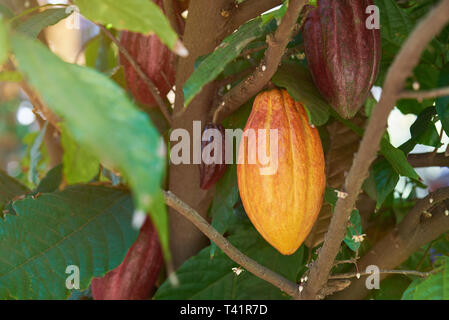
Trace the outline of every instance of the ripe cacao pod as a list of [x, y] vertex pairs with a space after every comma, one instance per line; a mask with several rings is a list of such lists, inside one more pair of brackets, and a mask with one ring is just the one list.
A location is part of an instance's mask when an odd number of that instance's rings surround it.
[[366, 100], [378, 74], [381, 56], [381, 41], [379, 29], [368, 29], [366, 21], [369, 17], [366, 13], [367, 6], [373, 5], [373, 0], [318, 0], [317, 7], [311, 10], [304, 25], [304, 37], [305, 51], [310, 70], [315, 83], [322, 95], [337, 112], [344, 118], [352, 118], [357, 112]]
[[138, 238], [131, 247], [122, 263], [115, 269], [107, 273], [104, 277], [93, 279], [91, 288], [94, 300], [141, 300], [148, 299], [157, 279], [163, 263], [163, 259], [162, 252], [157, 232], [150, 219], [147, 219], [140, 231]]
[[[145, 35], [138, 33], [127, 31], [121, 32], [121, 43], [141, 68], [144, 73], [151, 79], [159, 91], [163, 99], [173, 87], [175, 83], [175, 65], [176, 57], [174, 53], [162, 43], [156, 35]], [[124, 56], [120, 53], [120, 62], [124, 68], [126, 84], [131, 93], [138, 102], [145, 105], [153, 107], [157, 105], [155, 100], [146, 83], [143, 81], [134, 68]], [[184, 31], [184, 19], [178, 14], [178, 25], [180, 30]], [[173, 3], [175, 11], [179, 12], [178, 7], [178, 3], [174, 0]], [[153, 0], [153, 2], [162, 7], [162, 0]]]
[[[326, 182], [324, 156], [319, 133], [309, 122], [304, 106], [291, 98], [287, 91], [274, 89], [260, 94], [256, 97], [251, 114], [246, 125], [240, 145], [237, 170], [239, 191], [246, 213], [259, 233], [275, 248], [281, 253], [285, 255], [293, 254], [301, 245], [311, 230], [320, 211]], [[265, 166], [258, 160], [254, 165], [249, 162], [250, 157], [260, 151], [256, 149], [261, 147], [261, 134], [257, 136], [257, 145], [249, 132], [260, 132], [259, 129], [266, 129], [277, 130], [277, 152], [273, 152], [271, 135], [276, 136], [273, 131], [269, 131], [270, 139], [270, 145], [268, 158], [271, 163], [277, 162], [276, 169], [269, 174], [263, 175], [260, 169]], [[262, 143], [268, 141], [265, 133], [265, 139]]]
[[203, 134], [209, 130], [217, 130], [220, 135], [221, 139], [221, 155], [215, 155], [215, 148], [212, 149], [212, 152], [206, 152], [208, 157], [212, 160], [218, 160], [213, 163], [205, 163], [203, 157], [203, 152], [208, 145], [211, 149], [214, 139], [213, 135], [207, 136], [207, 141], [202, 141], [201, 147], [202, 155], [202, 160], [200, 166], [200, 188], [204, 190], [208, 189], [217, 183], [225, 173], [227, 166], [225, 163], [225, 131], [224, 127], [219, 124], [209, 123], [211, 124], [206, 125]]

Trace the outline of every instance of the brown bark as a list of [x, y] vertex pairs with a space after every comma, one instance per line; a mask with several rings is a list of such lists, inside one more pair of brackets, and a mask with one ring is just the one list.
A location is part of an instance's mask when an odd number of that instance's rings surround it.
[[[212, 83], [205, 87], [202, 91], [190, 104], [184, 113], [184, 104], [183, 85], [194, 70], [194, 63], [199, 56], [212, 52], [220, 43], [226, 35], [225, 29], [228, 19], [221, 14], [222, 10], [229, 10], [234, 1], [229, 0], [218, 0], [214, 1], [204, 0], [191, 1], [183, 40], [184, 44], [189, 51], [189, 56], [185, 58], [180, 58], [177, 66], [176, 95], [176, 100], [173, 121], [173, 129], [181, 128], [187, 130], [193, 139], [193, 121], [201, 121], [203, 127], [207, 120], [216, 86]], [[169, 188], [203, 217], [207, 217], [207, 212], [212, 196], [211, 192], [204, 191], [199, 188], [199, 169], [197, 165], [176, 165], [170, 164]], [[208, 239], [187, 220], [170, 208], [170, 233], [171, 249], [175, 268], [179, 267], [183, 262], [196, 253], [208, 244]], [[193, 140], [191, 140], [191, 150], [193, 144]], [[191, 151], [191, 159], [194, 155]]]

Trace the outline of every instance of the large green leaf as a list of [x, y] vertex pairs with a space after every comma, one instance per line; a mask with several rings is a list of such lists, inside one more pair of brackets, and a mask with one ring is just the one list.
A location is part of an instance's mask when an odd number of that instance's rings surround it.
[[381, 29], [382, 39], [386, 40], [399, 46], [405, 41], [413, 28], [413, 24], [410, 18], [405, 10], [401, 9], [398, 5], [395, 0], [376, 0], [375, 3], [379, 8], [382, 28]]
[[20, 35], [14, 35], [11, 42], [19, 67], [50, 108], [63, 119], [72, 137], [84, 148], [89, 151], [108, 167], [120, 169], [128, 180], [133, 192], [137, 210], [149, 212], [158, 231], [165, 254], [169, 258], [168, 233], [168, 224], [163, 195], [160, 189], [165, 167], [165, 149], [164, 142], [146, 115], [138, 110], [129, 100], [125, 92], [112, 81], [95, 70], [66, 63], [62, 61], [36, 40]]
[[392, 167], [390, 163], [385, 160], [381, 160], [374, 164], [371, 173], [373, 176], [375, 182], [377, 198], [377, 202], [376, 207], [379, 209], [386, 199], [394, 190], [399, 180], [399, 175]]
[[397, 173], [402, 176], [408, 177], [420, 183], [420, 178], [413, 167], [409, 163], [406, 156], [403, 151], [399, 149], [394, 147], [385, 137], [381, 141], [381, 146], [380, 148], [381, 152], [384, 156], [390, 163]]
[[29, 192], [28, 188], [24, 186], [16, 180], [11, 177], [6, 173], [0, 170], [0, 216], [3, 216], [2, 212], [5, 205], [14, 198], [20, 196], [24, 195]]
[[[155, 299], [198, 299], [202, 300], [215, 299], [288, 299], [289, 297], [277, 288], [251, 274], [246, 270], [238, 276], [231, 269], [239, 267], [220, 250], [212, 260], [210, 254], [210, 248], [205, 248], [196, 256], [190, 259], [181, 266], [177, 273], [180, 282], [179, 286], [175, 288], [167, 281], [160, 287], [156, 294]], [[295, 282], [299, 271], [304, 262], [304, 247], [300, 248], [294, 255], [288, 256], [281, 255], [264, 240], [260, 236], [252, 227], [244, 227], [229, 239], [238, 249], [266, 267], [279, 273]]]
[[410, 129], [411, 138], [406, 142], [399, 147], [406, 155], [411, 152], [417, 144], [430, 145], [428, 146], [440, 147], [441, 144], [439, 135], [436, 129], [435, 125], [432, 120], [436, 114], [436, 110], [435, 107], [429, 107], [422, 111], [419, 115], [417, 119], [413, 124]]
[[51, 8], [44, 11], [33, 14], [30, 18], [19, 24], [15, 28], [15, 30], [19, 31], [31, 37], [37, 37], [42, 30], [47, 27], [53, 25], [57, 23], [63, 19], [68, 17], [71, 13], [67, 13], [67, 8]]
[[151, 1], [147, 0], [75, 0], [74, 2], [79, 8], [82, 14], [89, 19], [105, 25], [110, 25], [115, 28], [121, 30], [128, 30], [145, 34], [153, 32], [160, 38], [160, 40], [170, 48], [173, 49], [178, 38], [176, 33], [172, 28], [169, 22], [159, 7]]
[[314, 84], [312, 79], [308, 70], [299, 64], [294, 62], [284, 62], [279, 68], [272, 80], [275, 85], [286, 88], [290, 95], [296, 100], [304, 104], [310, 114], [311, 120], [314, 125], [319, 126], [323, 125], [329, 120], [329, 105], [322, 97]]
[[66, 267], [77, 266], [80, 272], [80, 289], [87, 289], [93, 277], [101, 277], [119, 265], [124, 258], [129, 248], [136, 239], [139, 232], [131, 226], [133, 211], [131, 196], [123, 190], [96, 186], [75, 186], [60, 192], [44, 194], [36, 198], [31, 196], [13, 203], [13, 207], [18, 216], [7, 215], [5, 219], [0, 221], [0, 299], [65, 299], [72, 293], [66, 286]]
[[402, 297], [403, 300], [449, 300], [449, 257], [444, 257], [446, 258], [442, 259], [443, 265], [440, 272], [432, 275], [425, 279], [418, 279], [413, 281], [409, 287], [404, 293]]
[[266, 34], [270, 29], [270, 24], [264, 24], [262, 18], [260, 17], [243, 25], [235, 32], [226, 38], [220, 46], [212, 53], [206, 57], [204, 57], [199, 65], [194, 72], [186, 82], [184, 86], [185, 105], [187, 106], [200, 91], [204, 86], [218, 77], [229, 63], [241, 54], [247, 45], [256, 39]]
[[62, 126], [61, 131], [61, 144], [64, 150], [63, 157], [63, 169], [65, 180], [68, 184], [87, 183], [91, 181], [99, 172], [100, 168], [100, 164], [96, 157], [89, 151], [79, 146], [79, 145], [72, 137], [65, 127], [66, 126]]
[[[447, 97], [441, 97], [437, 99], [436, 104], [436, 109], [444, 130], [448, 135], [449, 133], [449, 96], [445, 96]], [[438, 83], [438, 85], [442, 87], [445, 86], [449, 86], [449, 63], [445, 65], [441, 71]]]

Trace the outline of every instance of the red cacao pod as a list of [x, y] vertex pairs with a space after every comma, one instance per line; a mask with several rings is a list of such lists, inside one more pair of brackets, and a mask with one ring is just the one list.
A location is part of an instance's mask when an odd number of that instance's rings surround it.
[[162, 252], [157, 232], [150, 219], [147, 219], [140, 231], [138, 238], [129, 250], [123, 262], [115, 269], [107, 273], [104, 277], [93, 279], [91, 288], [94, 300], [141, 300], [149, 298], [151, 292], [157, 279], [163, 263], [163, 259]]
[[[144, 73], [150, 78], [159, 91], [163, 99], [173, 87], [175, 83], [175, 65], [176, 57], [174, 53], [162, 43], [156, 35], [145, 35], [138, 33], [127, 31], [121, 32], [121, 43], [141, 68]], [[125, 57], [121, 53], [120, 61], [124, 68], [126, 84], [131, 93], [139, 103], [149, 106], [157, 106], [156, 102], [146, 83], [143, 81], [134, 68]], [[178, 24], [179, 28], [183, 33], [184, 27], [184, 19], [178, 14]], [[153, 2], [162, 7], [162, 0], [153, 0]], [[175, 11], [178, 12], [178, 5], [177, 1], [172, 1], [175, 7]]]
[[340, 115], [345, 118], [352, 118], [357, 112], [366, 100], [378, 74], [381, 56], [381, 41], [379, 29], [368, 29], [366, 22], [369, 16], [366, 12], [367, 7], [374, 4], [372, 0], [318, 0], [317, 7], [310, 11], [304, 26], [304, 37], [305, 51], [310, 70], [315, 83], [323, 96]]
[[[259, 233], [275, 248], [284, 255], [293, 254], [301, 245], [313, 227], [321, 208], [326, 181], [323, 149], [317, 129], [310, 125], [306, 112], [302, 104], [293, 100], [286, 90], [275, 90], [260, 93], [256, 98], [240, 144], [237, 170], [239, 191], [246, 213]], [[259, 129], [270, 129], [275, 131], [269, 131], [270, 141], [270, 151], [268, 156], [270, 163], [277, 163], [277, 168], [269, 174], [262, 174], [262, 168], [267, 167], [258, 161], [252, 164], [249, 159], [252, 155], [259, 153], [261, 134], [257, 135], [257, 144], [254, 139], [246, 138], [251, 136], [250, 132], [260, 132]], [[277, 152], [273, 152], [272, 146], [275, 141], [272, 137], [277, 135]], [[268, 141], [265, 134], [265, 141], [262, 137], [262, 143]]]
[[[208, 189], [217, 183], [225, 173], [227, 166], [225, 163], [225, 128], [219, 124], [214, 124], [212, 123], [205, 126], [203, 133], [203, 138], [206, 138], [206, 141], [203, 140], [201, 145], [202, 159], [200, 166], [200, 188], [205, 190]], [[214, 144], [214, 135], [220, 137], [221, 143]], [[204, 162], [204, 157], [208, 158], [215, 163], [208, 163]], [[215, 154], [215, 150], [221, 147], [221, 155]], [[209, 147], [210, 151], [205, 149]], [[206, 134], [209, 130], [210, 134]], [[205, 155], [203, 158], [203, 151]]]

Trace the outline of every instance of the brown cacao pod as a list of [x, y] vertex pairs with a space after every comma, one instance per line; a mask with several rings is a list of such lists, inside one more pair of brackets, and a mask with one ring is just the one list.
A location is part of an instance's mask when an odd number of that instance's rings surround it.
[[[320, 211], [326, 182], [324, 156], [318, 130], [309, 124], [308, 117], [302, 104], [293, 100], [286, 90], [275, 90], [260, 93], [256, 98], [240, 144], [237, 170], [239, 191], [245, 210], [256, 229], [267, 241], [281, 253], [285, 255], [292, 254], [299, 248], [311, 230]], [[267, 142], [268, 138], [258, 134], [257, 143], [251, 137], [251, 128], [255, 133], [260, 129], [268, 129], [277, 130], [277, 153], [271, 147], [274, 142], [271, 138], [275, 131], [270, 131], [270, 145], [268, 158], [271, 163], [277, 163], [276, 169], [269, 174], [263, 175], [261, 169], [266, 167], [267, 161], [251, 164], [250, 157], [259, 152], [261, 139]]]
[[163, 259], [162, 252], [157, 232], [150, 219], [147, 219], [140, 231], [138, 238], [129, 250], [123, 262], [115, 269], [107, 273], [104, 277], [93, 279], [91, 288], [94, 300], [143, 300], [148, 298], [154, 286], [157, 279], [163, 263]]
[[366, 100], [378, 74], [381, 56], [381, 41], [379, 29], [368, 29], [366, 23], [368, 16], [366, 12], [367, 7], [374, 4], [372, 0], [318, 0], [317, 7], [310, 11], [304, 26], [304, 37], [305, 51], [310, 70], [315, 83], [323, 96], [340, 115], [345, 118], [352, 118], [360, 108]]
[[[127, 31], [121, 32], [121, 43], [142, 69], [142, 70], [153, 82], [159, 91], [163, 99], [173, 87], [175, 83], [175, 65], [176, 57], [174, 53], [162, 43], [156, 35], [145, 35], [138, 33]], [[134, 68], [125, 57], [121, 53], [120, 62], [124, 68], [126, 84], [131, 93], [139, 103], [149, 106], [157, 106], [156, 102], [146, 83], [143, 81]], [[178, 25], [180, 30], [184, 31], [184, 19], [178, 14]], [[162, 7], [162, 0], [153, 0], [153, 2]], [[177, 9], [178, 4], [177, 1], [172, 1], [175, 7], [175, 11], [181, 11]]]
[[[215, 151], [215, 147], [210, 153], [209, 151], [211, 160], [219, 160], [214, 163], [205, 163], [203, 157], [200, 166], [200, 189], [206, 190], [210, 188], [217, 183], [226, 172], [227, 166], [225, 163], [225, 130], [223, 126], [216, 124], [211, 123], [205, 126], [203, 133], [208, 131], [206, 130], [217, 130], [221, 137], [221, 154], [218, 158], [222, 159], [215, 159]], [[201, 149], [202, 153], [208, 145], [209, 146], [215, 141], [213, 135], [209, 136], [207, 141], [202, 141]]]

